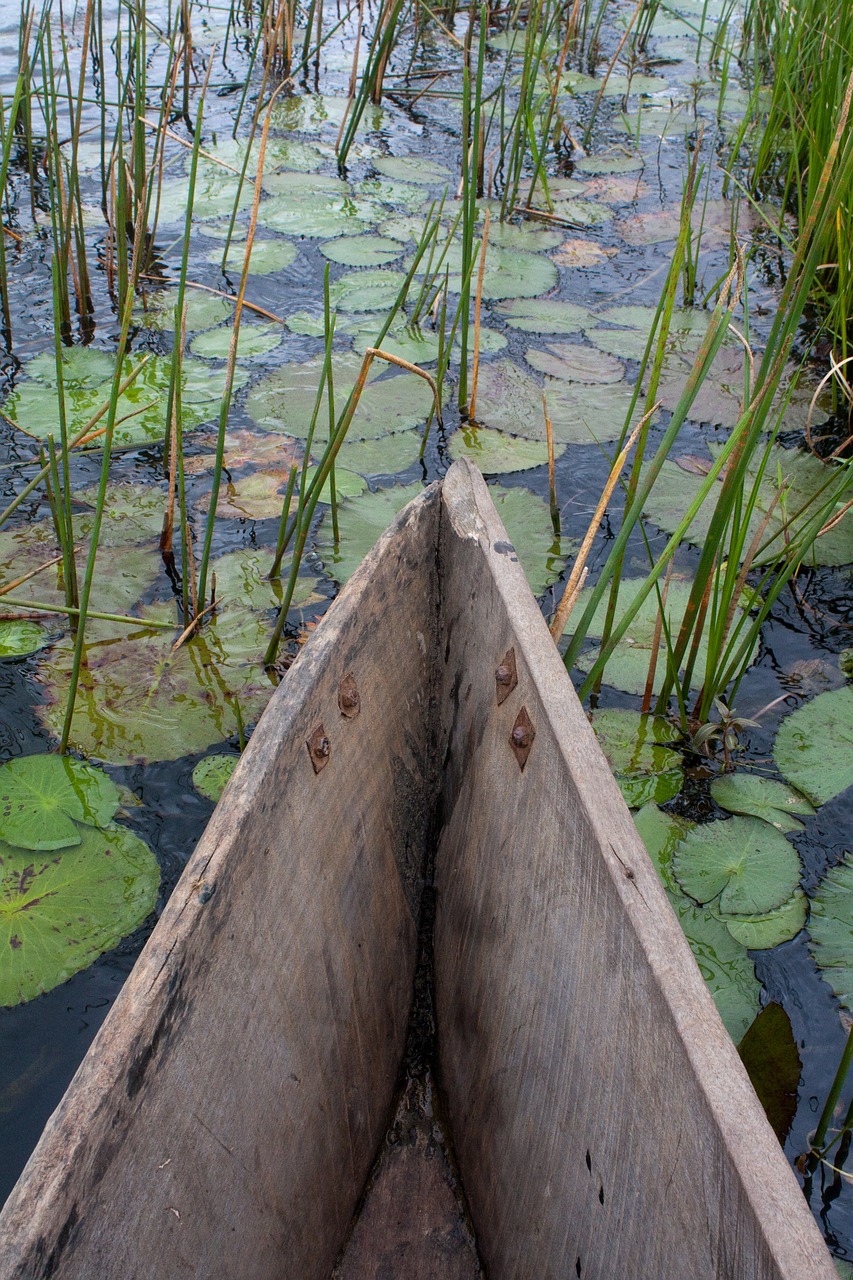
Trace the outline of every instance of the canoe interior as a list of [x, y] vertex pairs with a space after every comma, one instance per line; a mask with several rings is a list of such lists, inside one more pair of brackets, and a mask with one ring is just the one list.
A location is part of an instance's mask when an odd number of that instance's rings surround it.
[[[423, 876], [434, 882], [434, 994], [441, 1092], [480, 1258], [491, 1280], [724, 1277], [734, 1280], [832, 1280], [832, 1262], [720, 1021], [563, 669], [481, 477], [462, 462], [403, 512], [339, 598], [274, 697], [157, 928], [0, 1217], [1, 1276], [156, 1280], [181, 1276], [330, 1278], [415, 1275], [392, 1231], [428, 1232], [418, 1213], [425, 1204], [453, 1219], [446, 1176], [405, 1153], [382, 1167], [352, 1235], [353, 1216], [393, 1113], [412, 999]], [[431, 1274], [467, 1280], [473, 1255], [446, 1236], [447, 1258]], [[518, 680], [508, 691], [494, 676], [508, 657]], [[524, 768], [509, 739], [519, 725], [526, 742]], [[381, 1269], [370, 1253], [377, 1238], [391, 1250]], [[323, 739], [330, 750], [313, 761], [307, 744]]]

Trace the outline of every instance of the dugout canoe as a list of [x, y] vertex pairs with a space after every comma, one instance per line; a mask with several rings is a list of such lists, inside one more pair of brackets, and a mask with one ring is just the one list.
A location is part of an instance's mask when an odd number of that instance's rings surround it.
[[[273, 698], [162, 917], [0, 1217], [0, 1274], [4, 1279], [163, 1280], [186, 1276], [235, 1280], [419, 1277], [477, 1274], [477, 1262], [451, 1260], [451, 1241], [430, 1228], [429, 1212], [444, 1212], [450, 1183], [428, 1145], [413, 1177], [396, 1179], [393, 1159], [381, 1161], [342, 1262], [340, 1257], [395, 1107], [412, 999], [424, 868], [434, 864], [434, 988], [439, 1084], [463, 1195], [483, 1271], [492, 1280], [834, 1280], [830, 1257], [721, 1022], [561, 664], [480, 475], [464, 461], [404, 510], [341, 594]], [[418, 1142], [384, 1146], [403, 1166]]]

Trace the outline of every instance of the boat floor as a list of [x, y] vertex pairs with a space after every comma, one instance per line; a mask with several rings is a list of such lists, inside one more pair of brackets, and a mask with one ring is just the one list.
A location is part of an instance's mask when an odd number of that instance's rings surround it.
[[333, 1272], [332, 1280], [476, 1280], [483, 1275], [477, 1255], [461, 1186], [439, 1122], [430, 1114], [434, 1092], [430, 1080], [409, 1084], [370, 1177], [361, 1207], [343, 1254]]

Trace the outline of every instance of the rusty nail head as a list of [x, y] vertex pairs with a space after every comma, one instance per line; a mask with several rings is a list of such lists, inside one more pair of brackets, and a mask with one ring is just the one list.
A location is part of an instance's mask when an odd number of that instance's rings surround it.
[[340, 681], [338, 696], [338, 705], [341, 713], [345, 718], [354, 719], [360, 713], [360, 695], [353, 675], [349, 673]]
[[501, 705], [518, 684], [515, 650], [511, 647], [507, 652], [495, 671], [496, 690], [497, 704]]
[[307, 740], [308, 751], [315, 774], [319, 773], [329, 761], [331, 750], [331, 744], [323, 725], [319, 724]]
[[523, 771], [530, 753], [535, 736], [535, 730], [526, 708], [522, 707], [517, 716], [509, 737], [509, 742], [518, 762], [520, 769]]

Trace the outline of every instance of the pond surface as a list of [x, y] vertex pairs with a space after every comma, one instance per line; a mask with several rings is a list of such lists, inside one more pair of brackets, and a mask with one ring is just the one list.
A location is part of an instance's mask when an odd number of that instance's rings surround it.
[[[159, 911], [204, 828], [213, 805], [193, 784], [193, 767], [211, 753], [235, 756], [274, 687], [261, 662], [283, 589], [268, 580], [288, 475], [304, 454], [322, 368], [324, 273], [337, 316], [333, 349], [335, 396], [341, 404], [397, 295], [430, 209], [440, 210], [443, 242], [459, 209], [461, 63], [468, 14], [403, 34], [391, 60], [381, 107], [367, 107], [341, 175], [335, 157], [357, 31], [357, 13], [325, 7], [323, 48], [274, 106], [269, 139], [211, 550], [221, 608], [203, 633], [174, 654], [181, 557], [180, 530], [175, 535], [175, 566], [163, 564], [158, 541], [168, 494], [164, 415], [174, 343], [174, 284], [180, 271], [192, 136], [182, 119], [171, 121], [149, 281], [135, 307], [128, 367], [150, 357], [121, 410], [92, 609], [138, 618], [138, 627], [92, 618], [70, 744], [103, 766], [122, 789], [118, 818], [152, 847], [162, 871]], [[335, 541], [328, 502], [317, 507], [279, 655], [279, 677], [354, 566], [407, 498], [466, 455], [494, 482], [496, 503], [549, 617], [608, 476], [675, 244], [686, 166], [697, 147], [702, 155], [702, 225], [695, 242], [696, 299], [711, 298], [729, 266], [733, 207], [723, 196], [728, 146], [747, 103], [730, 60], [709, 68], [708, 31], [735, 38], [737, 15], [717, 1], [681, 0], [656, 18], [643, 63], [620, 63], [596, 100], [631, 9], [611, 8], [592, 64], [568, 66], [559, 97], [566, 135], [548, 165], [549, 201], [533, 199], [542, 216], [499, 222], [502, 181], [494, 136], [486, 135], [482, 213], [492, 217], [483, 274], [479, 377], [474, 421], [456, 407], [458, 354], [449, 363], [442, 422], [426, 425], [432, 398], [426, 385], [395, 366], [374, 369], [337, 464], [340, 537]], [[194, 5], [196, 69], [210, 68], [189, 260], [183, 384], [187, 513], [198, 552], [210, 503], [216, 427], [252, 195], [246, 188], [224, 270], [221, 259], [244, 152], [231, 136], [245, 79], [257, 93], [261, 70], [250, 67], [251, 31], [214, 6]], [[27, 1004], [0, 1010], [0, 1196], [6, 1195], [150, 931], [153, 916], [94, 964]], [[830, 562], [804, 569], [774, 607], [755, 660], [737, 692], [737, 714], [760, 722], [744, 734], [739, 765], [774, 774], [773, 743], [784, 717], [818, 695], [846, 686], [837, 656], [850, 644], [853, 588], [844, 524]], [[20, 156], [12, 178], [14, 245], [7, 249], [13, 339], [1, 362], [0, 507], [14, 499], [39, 469], [38, 446], [57, 428], [48, 205], [44, 191], [34, 209]], [[846, 1040], [837, 1002], [814, 962], [806, 929], [787, 942], [749, 954], [751, 999], [784, 1007], [802, 1063], [795, 1110], [785, 1143], [792, 1161], [806, 1149]], [[92, 279], [93, 321], [71, 335], [65, 378], [70, 434], [84, 427], [109, 392], [119, 325], [106, 271], [105, 229], [100, 211], [100, 106], [87, 99], [79, 154]], [[0, 762], [49, 751], [62, 732], [74, 645], [60, 616], [40, 614], [47, 631], [30, 655], [0, 660]], [[710, 458], [736, 421], [743, 379], [743, 351], [726, 345], [676, 448], [679, 459]], [[747, 268], [751, 341], [760, 344], [776, 308], [789, 251], [743, 206], [737, 234], [753, 250]], [[851, 795], [847, 789], [818, 806], [791, 837], [810, 895], [849, 846]], [[56, 552], [44, 487], [37, 488], [0, 532], [0, 583], [40, 567]], [[820, 1167], [809, 1198], [833, 1253], [853, 1257], [853, 1200], [846, 1178]], [[680, 319], [661, 383], [653, 440], [664, 431], [708, 321], [699, 306]], [[723, 816], [708, 787], [720, 766], [690, 754], [667, 810], [696, 820]], [[396, 322], [382, 348], [435, 372], [441, 342], [439, 317], [425, 307], [419, 329]], [[86, 551], [102, 462], [97, 446], [72, 462], [75, 537]], [[662, 499], [626, 550], [625, 577], [642, 576], [678, 521]], [[488, 41], [484, 85], [514, 101], [522, 62], [508, 55], [512, 33], [496, 21]], [[799, 448], [818, 371], [810, 371], [789, 405], [781, 443]], [[17, 15], [0, 29], [0, 89], [10, 99], [17, 72]], [[16, 601], [62, 604], [55, 567], [15, 589]], [[597, 706], [638, 710], [642, 689], [605, 679]], [[589, 559], [593, 580], [619, 528], [619, 501], [613, 500]], [[543, 391], [553, 424], [559, 533], [550, 515]], [[162, 78], [168, 51], [153, 33], [167, 18], [150, 9], [149, 86]], [[457, 235], [446, 256], [451, 298], [461, 288], [462, 252]], [[698, 550], [686, 543], [677, 555], [674, 581], [693, 576]], [[82, 38], [80, 15], [68, 28], [72, 72]], [[322, 406], [312, 448], [318, 461], [329, 415]], [[593, 121], [587, 149], [572, 149]], [[697, 30], [707, 33], [697, 62]]]

